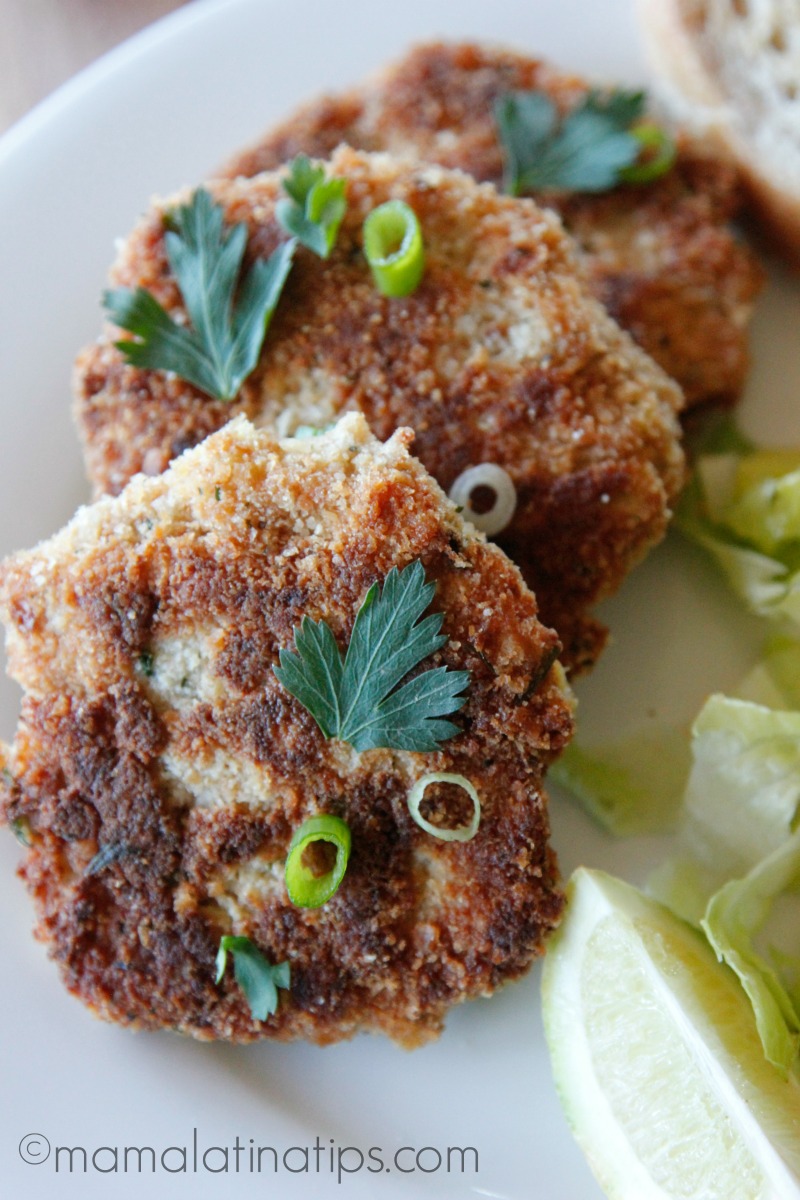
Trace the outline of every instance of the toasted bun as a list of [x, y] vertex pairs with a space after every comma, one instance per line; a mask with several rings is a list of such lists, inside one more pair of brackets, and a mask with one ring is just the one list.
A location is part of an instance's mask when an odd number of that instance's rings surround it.
[[658, 78], [665, 103], [680, 121], [712, 140], [733, 159], [740, 170], [754, 210], [778, 245], [800, 268], [800, 4], [800, 0], [636, 0], [649, 59]]

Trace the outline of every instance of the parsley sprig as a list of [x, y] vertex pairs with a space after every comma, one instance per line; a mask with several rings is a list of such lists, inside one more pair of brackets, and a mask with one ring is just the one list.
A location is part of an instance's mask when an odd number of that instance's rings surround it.
[[296, 156], [290, 165], [288, 176], [282, 181], [289, 198], [280, 200], [276, 206], [276, 216], [281, 225], [302, 244], [324, 259], [328, 257], [335, 243], [339, 228], [346, 211], [345, 179], [337, 177], [326, 179], [324, 168], [302, 154]]
[[279, 246], [267, 260], [257, 259], [240, 282], [239, 278], [247, 239], [247, 227], [242, 223], [225, 230], [222, 209], [203, 188], [196, 190], [188, 204], [178, 208], [171, 218], [172, 229], [166, 234], [165, 243], [169, 265], [177, 281], [192, 327], [180, 326], [145, 288], [119, 288], [105, 292], [103, 300], [108, 313], [118, 326], [135, 335], [136, 340], [125, 340], [115, 343], [130, 363], [143, 368], [171, 371], [216, 399], [232, 400], [257, 363], [267, 328], [289, 271], [296, 243], [293, 239]]
[[[620, 90], [604, 93], [592, 90], [565, 117], [560, 117], [550, 97], [538, 91], [514, 91], [500, 96], [496, 102], [494, 114], [504, 152], [504, 190], [513, 195], [539, 190], [552, 189], [586, 192], [603, 192], [623, 181], [644, 182], [655, 176], [652, 170], [638, 180], [635, 173], [626, 174], [638, 160], [643, 149], [643, 140], [632, 127], [643, 116], [646, 95], [641, 91]], [[661, 156], [658, 172], [668, 169], [674, 158], [674, 153]], [[660, 133], [664, 143], [671, 143], [665, 134]]]
[[247, 998], [252, 1016], [257, 1020], [263, 1021], [278, 1010], [278, 988], [288, 989], [290, 985], [290, 965], [288, 960], [273, 966], [248, 937], [225, 935], [221, 939], [216, 961], [216, 984], [220, 983], [226, 970], [228, 953], [233, 954], [235, 978]]
[[424, 752], [438, 749], [439, 743], [459, 732], [456, 725], [440, 718], [461, 708], [466, 700], [461, 695], [469, 682], [469, 672], [431, 668], [398, 687], [407, 673], [448, 641], [440, 632], [443, 614], [431, 614], [420, 621], [435, 592], [435, 584], [426, 583], [423, 564], [417, 559], [401, 571], [391, 568], [380, 593], [376, 583], [369, 589], [357, 615], [344, 659], [328, 624], [305, 617], [295, 633], [296, 651], [280, 650], [280, 667], [273, 668], [278, 681], [311, 713], [325, 736], [349, 742], [358, 752], [382, 747]]

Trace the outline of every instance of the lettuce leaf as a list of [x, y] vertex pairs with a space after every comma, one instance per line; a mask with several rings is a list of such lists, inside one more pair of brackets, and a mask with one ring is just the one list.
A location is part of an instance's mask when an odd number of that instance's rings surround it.
[[695, 473], [677, 511], [677, 527], [711, 554], [726, 575], [731, 586], [754, 611], [768, 617], [786, 617], [800, 625], [800, 451], [754, 451], [743, 455], [725, 454], [703, 456], [697, 461]]
[[692, 764], [685, 796], [676, 856], [651, 876], [650, 887], [654, 894], [686, 919], [698, 925], [711, 898], [730, 878], [740, 878], [784, 844], [792, 832], [800, 800], [800, 713], [780, 711], [716, 694], [706, 702], [692, 729]]
[[619, 837], [668, 832], [676, 828], [690, 763], [688, 738], [685, 728], [663, 726], [653, 730], [642, 731], [601, 746], [589, 747], [574, 741], [550, 769], [550, 776], [574, 797], [600, 826]]
[[[775, 905], [800, 883], [800, 832], [796, 829], [800, 804], [800, 712], [778, 711], [747, 701], [716, 695], [707, 700], [692, 729], [692, 765], [687, 786], [676, 854], [649, 879], [649, 890], [681, 916], [702, 928], [718, 956], [736, 972], [753, 1006], [766, 1057], [786, 1075], [800, 1048], [800, 1014], [787, 979], [787, 968], [796, 969], [799, 963], [789, 954], [777, 954], [769, 962], [755, 942], [763, 934]], [[776, 643], [775, 654], [789, 653], [791, 644]]]
[[737, 686], [736, 694], [738, 698], [777, 709], [800, 709], [800, 640], [777, 634], [768, 638], [762, 650], [761, 659]]
[[766, 1057], [786, 1076], [796, 1057], [800, 1043], [800, 1014], [774, 966], [767, 961], [756, 948], [755, 937], [765, 927], [774, 900], [800, 882], [800, 833], [795, 833], [775, 851], [760, 862], [742, 879], [730, 880], [711, 898], [701, 925], [719, 959], [729, 965], [739, 978], [752, 1004]]
[[[690, 764], [675, 854], [650, 877], [649, 890], [681, 916], [702, 929], [718, 957], [737, 975], [752, 1005], [766, 1057], [785, 1077], [795, 1065], [800, 1045], [800, 634], [800, 451], [760, 451], [731, 435], [727, 428], [710, 453], [702, 452], [678, 510], [677, 526], [712, 556], [748, 608], [774, 622], [760, 662], [741, 683], [738, 698], [712, 695], [693, 724]], [[676, 785], [664, 777], [676, 765], [670, 751], [632, 739], [593, 752], [576, 746], [564, 758], [557, 775], [605, 827], [619, 833], [651, 831], [669, 808], [664, 802]], [[780, 923], [789, 913], [788, 938], [781, 944]]]
[[[786, 554], [788, 547], [800, 537], [800, 469], [778, 477], [767, 476], [743, 489], [735, 485], [733, 499], [723, 515], [723, 522], [733, 533], [769, 556], [780, 556]], [[741, 473], [737, 471], [736, 485]], [[795, 552], [792, 556], [796, 563], [797, 556]]]

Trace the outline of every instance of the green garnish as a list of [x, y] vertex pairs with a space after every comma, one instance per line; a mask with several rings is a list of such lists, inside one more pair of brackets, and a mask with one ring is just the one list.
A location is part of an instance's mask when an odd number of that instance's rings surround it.
[[637, 139], [646, 156], [638, 159], [634, 164], [619, 171], [620, 181], [627, 183], [642, 184], [651, 182], [667, 172], [675, 162], [677, 151], [674, 140], [658, 125], [649, 122], [640, 124], [630, 130], [631, 135]]
[[[424, 775], [412, 787], [407, 798], [408, 807], [413, 820], [426, 832], [443, 841], [455, 841], [464, 842], [472, 839], [478, 831], [481, 814], [480, 800], [476, 789], [463, 775], [439, 772], [435, 772]], [[447, 783], [462, 788], [472, 801], [473, 813], [469, 822], [465, 825], [452, 829], [433, 824], [422, 815], [420, 809], [426, 789], [434, 783]]]
[[[290, 843], [285, 866], [285, 881], [290, 900], [298, 907], [317, 908], [331, 898], [338, 888], [345, 874], [349, 857], [351, 841], [350, 829], [344, 820], [335, 816], [325, 814], [308, 819], [295, 832]], [[331, 846], [335, 851], [335, 860], [331, 865], [320, 852]]]
[[631, 128], [644, 112], [645, 96], [641, 91], [614, 90], [608, 93], [589, 91], [571, 112], [562, 118], [547, 94], [534, 91], [517, 91], [502, 94], [496, 102], [494, 114], [504, 153], [504, 190], [512, 195], [545, 189], [557, 189], [582, 192], [603, 192], [622, 182], [646, 182], [665, 172], [674, 161], [674, 148], [666, 133], [661, 133], [660, 149], [637, 166], [643, 150], [651, 150], [650, 133], [642, 134]]
[[425, 267], [425, 255], [421, 229], [417, 216], [408, 204], [400, 200], [391, 200], [381, 205], [368, 214], [363, 227], [364, 251], [379, 292], [389, 297], [403, 297], [414, 291], [420, 283]]
[[29, 849], [32, 844], [31, 827], [27, 818], [23, 817], [12, 819], [10, 823], [10, 828], [15, 838], [24, 847]]
[[322, 258], [327, 259], [335, 243], [347, 205], [345, 194], [346, 182], [343, 178], [326, 178], [323, 166], [314, 164], [302, 153], [291, 162], [289, 175], [283, 180], [283, 186], [290, 199], [282, 199], [276, 206], [276, 215], [280, 224], [301, 243]]
[[143, 651], [138, 655], [137, 662], [142, 674], [149, 678], [153, 676], [154, 672], [154, 657], [151, 651]]
[[280, 683], [310, 712], [327, 739], [333, 737], [349, 742], [358, 752], [379, 747], [429, 752], [458, 732], [456, 724], [439, 718], [461, 708], [466, 701], [458, 695], [468, 686], [469, 672], [438, 668], [426, 670], [401, 687], [396, 687], [407, 673], [446, 643], [447, 638], [439, 633], [444, 616], [435, 613], [416, 623], [431, 602], [436, 586], [425, 582], [424, 566], [417, 559], [400, 572], [395, 567], [389, 572], [380, 595], [377, 583], [370, 588], [358, 612], [344, 660], [328, 623], [304, 618], [301, 627], [295, 631], [295, 651], [280, 650], [280, 666], [273, 670]]
[[105, 292], [103, 302], [113, 321], [138, 338], [115, 343], [129, 362], [139, 367], [173, 372], [216, 399], [232, 400], [257, 363], [266, 331], [292, 262], [296, 242], [292, 239], [278, 247], [268, 260], [257, 259], [240, 282], [239, 277], [247, 239], [247, 227], [242, 222], [224, 231], [222, 209], [203, 188], [196, 191], [188, 204], [177, 209], [170, 219], [173, 227], [164, 238], [171, 270], [176, 278], [192, 327], [177, 324], [147, 289], [120, 288]]
[[288, 989], [290, 985], [290, 965], [288, 961], [273, 966], [248, 937], [226, 935], [221, 938], [216, 964], [217, 971], [215, 983], [220, 984], [226, 969], [228, 952], [233, 955], [235, 978], [247, 998], [252, 1016], [257, 1020], [263, 1021], [276, 1012], [278, 1005], [278, 988]]
[[100, 872], [129, 853], [129, 849], [126, 844], [119, 842], [111, 842], [98, 851], [90, 861], [84, 872], [84, 876], [91, 876]]
[[296, 439], [312, 438], [322, 436], [333, 427], [331, 423], [321, 427], [304, 424], [300, 424], [295, 430], [292, 436]]

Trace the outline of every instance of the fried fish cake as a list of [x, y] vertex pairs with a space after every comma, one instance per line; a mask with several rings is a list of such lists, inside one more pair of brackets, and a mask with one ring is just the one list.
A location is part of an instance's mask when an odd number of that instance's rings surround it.
[[[0, 609], [6, 625], [10, 672], [25, 689], [21, 720], [4, 762], [2, 812], [30, 846], [21, 870], [38, 908], [38, 928], [68, 987], [99, 1016], [137, 1028], [171, 1028], [205, 1039], [308, 1038], [320, 1044], [375, 1030], [412, 1046], [437, 1034], [450, 1005], [491, 991], [525, 971], [562, 911], [541, 777], [572, 731], [571, 698], [555, 656], [558, 640], [537, 619], [535, 601], [514, 564], [466, 523], [407, 447], [411, 431], [401, 430], [383, 445], [372, 437], [362, 416], [351, 413], [322, 437], [279, 440], [240, 417], [178, 460], [162, 477], [135, 479], [122, 494], [85, 508], [54, 538], [5, 562], [0, 571]], [[419, 667], [468, 670], [467, 702], [452, 718], [457, 733], [432, 752], [367, 749], [325, 737], [313, 718], [272, 672], [304, 617], [326, 622], [343, 650], [369, 587], [417, 561], [436, 588], [432, 609], [442, 614], [445, 643]], [[297, 907], [288, 897], [283, 868], [293, 831], [319, 812], [346, 820], [353, 838], [349, 863], [338, 892], [319, 908]], [[419, 828], [408, 809], [409, 789], [430, 771], [461, 774], [477, 789], [482, 818], [470, 841], [443, 841]], [[290, 982], [274, 1015], [257, 1020], [231, 969], [215, 983], [215, 957], [224, 936], [244, 937], [274, 966], [288, 962]]]
[[[672, 171], [647, 186], [621, 185], [602, 195], [545, 192], [537, 198], [557, 209], [580, 248], [591, 287], [613, 315], [683, 388], [687, 404], [735, 402], [747, 371], [746, 326], [763, 277], [754, 257], [735, 237], [729, 224], [739, 210], [741, 198], [735, 169], [684, 140]], [[504, 165], [492, 114], [497, 97], [511, 90], [545, 91], [562, 113], [570, 110], [587, 93], [587, 81], [558, 71], [545, 62], [508, 51], [471, 44], [432, 43], [413, 49], [405, 58], [362, 86], [339, 96], [326, 96], [304, 107], [226, 165], [224, 174], [249, 176], [278, 166], [300, 152], [325, 157], [342, 141], [359, 148], [409, 155], [465, 170], [481, 181], [501, 182]]]
[[[615, 590], [628, 571], [662, 535], [685, 472], [679, 437], [680, 390], [589, 295], [569, 240], [556, 216], [529, 200], [504, 197], [460, 172], [341, 149], [334, 154], [328, 170], [346, 180], [347, 210], [334, 251], [326, 261], [300, 247], [264, 343], [259, 363], [232, 405], [211, 398], [174, 376], [127, 365], [111, 331], [79, 357], [76, 374], [76, 410], [90, 476], [99, 491], [117, 492], [135, 472], [159, 473], [179, 453], [240, 412], [285, 434], [304, 424], [324, 426], [345, 410], [360, 409], [381, 440], [403, 425], [415, 430], [414, 452], [447, 491], [466, 468], [491, 461], [506, 470], [516, 488], [516, 512], [498, 539], [521, 567], [540, 604], [545, 623], [556, 625], [571, 666], [592, 660], [603, 641], [602, 628], [589, 616], [590, 605]], [[405, 200], [417, 214], [425, 240], [426, 270], [420, 286], [405, 299], [388, 299], [377, 291], [364, 257], [362, 227], [368, 212], [390, 198]], [[164, 249], [165, 217], [175, 199], [153, 207], [124, 245], [113, 272], [114, 283], [147, 288], [179, 321], [187, 318]], [[267, 174], [209, 185], [227, 220], [247, 225], [250, 256], [268, 257], [286, 236], [274, 214], [283, 175]]]

